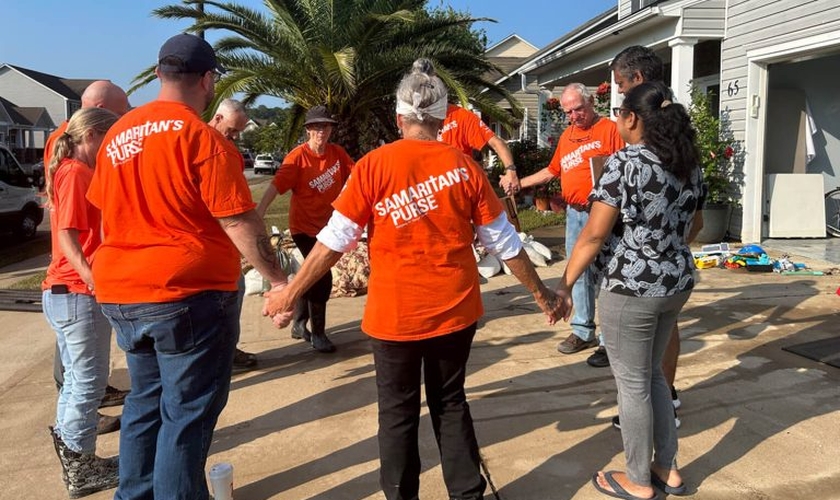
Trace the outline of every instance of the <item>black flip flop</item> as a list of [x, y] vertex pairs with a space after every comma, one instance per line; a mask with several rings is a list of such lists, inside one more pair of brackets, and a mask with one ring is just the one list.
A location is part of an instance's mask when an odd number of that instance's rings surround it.
[[652, 485], [669, 495], [682, 496], [687, 495], [687, 487], [684, 482], [680, 486], [674, 487], [669, 485], [658, 476], [655, 472], [651, 471], [651, 481]]
[[646, 498], [633, 495], [626, 491], [612, 476], [619, 471], [609, 471], [604, 473], [604, 478], [613, 490], [614, 491], [610, 491], [601, 486], [598, 482], [598, 474], [597, 472], [593, 475], [592, 480], [593, 486], [600, 492], [611, 497], [626, 500], [659, 500], [659, 495], [654, 491], [653, 497]]

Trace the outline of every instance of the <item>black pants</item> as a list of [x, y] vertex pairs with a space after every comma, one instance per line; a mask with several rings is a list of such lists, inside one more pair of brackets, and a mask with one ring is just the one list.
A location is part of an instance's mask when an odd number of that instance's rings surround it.
[[[332, 286], [332, 272], [328, 271], [306, 292], [301, 297], [309, 302], [322, 303], [327, 303], [330, 297]], [[293, 240], [304, 257], [308, 256], [317, 242], [317, 238], [301, 233], [291, 235]]]
[[420, 466], [418, 443], [418, 429], [420, 417], [420, 387], [421, 367], [424, 373], [427, 403], [440, 453], [444, 478], [451, 500], [482, 499], [486, 483], [480, 472], [480, 457], [472, 420], [464, 390], [465, 369], [476, 328], [474, 324], [464, 330], [426, 340], [397, 342], [372, 339], [378, 394], [379, 416], [380, 482], [387, 500], [413, 500], [418, 498]]

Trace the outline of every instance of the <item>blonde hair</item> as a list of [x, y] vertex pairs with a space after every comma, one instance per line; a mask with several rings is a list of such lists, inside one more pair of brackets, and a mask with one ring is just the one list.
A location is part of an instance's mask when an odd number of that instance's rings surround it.
[[90, 130], [103, 134], [118, 120], [118, 114], [103, 108], [92, 107], [80, 109], [73, 114], [68, 123], [65, 132], [54, 141], [50, 163], [46, 168], [46, 184], [45, 189], [47, 196], [47, 206], [52, 204], [54, 196], [52, 179], [58, 167], [64, 159], [74, 157], [76, 149], [76, 145], [81, 143], [86, 133]]

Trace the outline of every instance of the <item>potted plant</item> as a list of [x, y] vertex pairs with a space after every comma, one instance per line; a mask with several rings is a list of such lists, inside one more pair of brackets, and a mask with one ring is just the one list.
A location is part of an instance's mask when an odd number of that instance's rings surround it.
[[696, 132], [696, 143], [699, 151], [704, 180], [708, 189], [708, 193], [703, 212], [704, 227], [695, 239], [699, 242], [714, 243], [722, 241], [726, 234], [733, 205], [737, 203], [735, 196], [736, 192], [735, 165], [736, 149], [737, 145], [727, 130], [722, 129], [721, 119], [712, 111], [711, 100], [716, 96], [704, 92], [696, 87], [692, 87], [691, 94], [692, 101], [689, 112], [693, 126]]

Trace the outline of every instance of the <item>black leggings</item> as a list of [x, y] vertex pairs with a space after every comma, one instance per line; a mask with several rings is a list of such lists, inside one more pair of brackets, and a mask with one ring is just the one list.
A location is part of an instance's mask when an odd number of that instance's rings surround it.
[[[329, 300], [332, 287], [332, 275], [331, 271], [327, 271], [307, 292], [303, 294], [302, 298], [311, 302], [318, 303], [325, 303]], [[293, 234], [292, 238], [298, 248], [304, 257], [308, 256], [317, 242], [317, 238], [301, 233], [297, 234]]]

